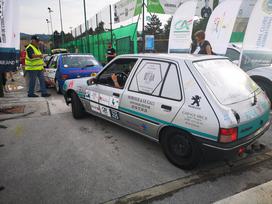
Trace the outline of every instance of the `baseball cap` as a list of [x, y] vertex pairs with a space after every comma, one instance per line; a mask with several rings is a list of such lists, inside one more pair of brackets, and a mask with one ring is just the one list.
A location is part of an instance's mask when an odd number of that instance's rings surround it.
[[31, 38], [31, 40], [41, 41], [40, 40], [40, 39], [37, 35], [33, 35]]

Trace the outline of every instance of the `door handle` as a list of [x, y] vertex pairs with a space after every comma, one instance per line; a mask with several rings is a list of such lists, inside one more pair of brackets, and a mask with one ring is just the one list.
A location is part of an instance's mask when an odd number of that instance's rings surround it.
[[172, 107], [170, 106], [165, 105], [161, 105], [161, 108], [167, 110], [167, 111], [171, 111], [172, 109]]
[[113, 96], [120, 97], [120, 94], [118, 93], [113, 93]]

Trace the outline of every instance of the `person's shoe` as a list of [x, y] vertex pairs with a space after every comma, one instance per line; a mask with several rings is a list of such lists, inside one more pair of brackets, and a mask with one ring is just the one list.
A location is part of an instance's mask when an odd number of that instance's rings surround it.
[[48, 93], [44, 93], [46, 94], [43, 94], [40, 96], [45, 97], [50, 97], [52, 95]]
[[32, 98], [39, 97], [38, 95], [34, 94], [28, 94], [28, 97], [34, 97]]

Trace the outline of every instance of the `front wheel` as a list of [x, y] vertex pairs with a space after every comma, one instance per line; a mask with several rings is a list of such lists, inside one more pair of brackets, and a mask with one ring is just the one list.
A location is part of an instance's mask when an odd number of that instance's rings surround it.
[[71, 105], [73, 117], [76, 119], [80, 119], [84, 117], [86, 113], [82, 104], [79, 98], [75, 92], [74, 91], [71, 95]]
[[165, 154], [169, 161], [173, 164], [183, 169], [189, 170], [192, 169], [197, 166], [201, 159], [201, 150], [199, 144], [192, 139], [192, 135], [188, 133], [182, 131], [175, 128], [170, 128], [165, 131], [164, 131], [161, 139], [161, 143]]

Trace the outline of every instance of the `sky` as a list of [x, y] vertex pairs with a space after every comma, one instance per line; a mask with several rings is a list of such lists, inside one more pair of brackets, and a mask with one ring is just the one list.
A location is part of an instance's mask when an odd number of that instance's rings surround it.
[[[48, 34], [48, 30], [47, 26], [46, 19], [49, 19], [48, 7], [50, 7], [53, 11], [52, 15], [53, 29], [60, 31], [61, 29], [60, 23], [59, 6], [59, 0], [17, 0], [20, 4], [20, 32], [31, 34]], [[83, 0], [61, 0], [62, 10], [63, 23], [63, 27], [65, 32], [70, 32], [70, 27], [74, 28], [83, 23], [84, 19]], [[87, 20], [93, 16], [102, 9], [108, 5], [116, 2], [119, 0], [86, 0], [87, 16]]]

